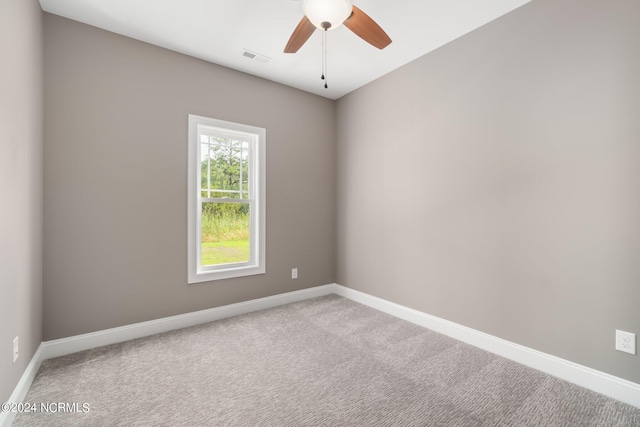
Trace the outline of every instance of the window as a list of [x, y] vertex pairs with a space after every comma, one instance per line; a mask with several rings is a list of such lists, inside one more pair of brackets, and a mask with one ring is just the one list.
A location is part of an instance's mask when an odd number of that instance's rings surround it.
[[266, 129], [193, 115], [189, 115], [188, 208], [188, 284], [265, 273], [265, 157]]

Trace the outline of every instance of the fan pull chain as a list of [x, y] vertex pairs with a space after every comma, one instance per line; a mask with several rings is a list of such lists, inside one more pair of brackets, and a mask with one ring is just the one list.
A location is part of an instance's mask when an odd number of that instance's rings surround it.
[[324, 85], [325, 89], [328, 88], [327, 80], [327, 28], [325, 28], [322, 34], [322, 74], [321, 79], [325, 81]]
[[325, 74], [324, 76], [325, 66], [325, 60], [324, 56], [325, 48], [326, 31], [322, 33], [322, 72], [321, 79], [324, 80], [325, 80]]

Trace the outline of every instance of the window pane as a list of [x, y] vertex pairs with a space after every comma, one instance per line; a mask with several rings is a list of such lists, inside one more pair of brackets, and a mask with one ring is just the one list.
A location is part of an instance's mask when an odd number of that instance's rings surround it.
[[241, 262], [248, 262], [250, 258], [250, 208], [249, 203], [226, 203], [202, 203], [201, 222], [202, 226], [201, 237], [201, 266], [209, 266]]
[[225, 198], [243, 199], [248, 198], [249, 168], [249, 142], [227, 138], [211, 136], [207, 145], [203, 144], [201, 152], [206, 154], [201, 157], [201, 189], [211, 189], [209, 198]]

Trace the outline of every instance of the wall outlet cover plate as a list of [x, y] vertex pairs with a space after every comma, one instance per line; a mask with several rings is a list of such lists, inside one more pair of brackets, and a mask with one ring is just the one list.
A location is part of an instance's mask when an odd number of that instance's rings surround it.
[[615, 348], [620, 351], [635, 355], [636, 353], [636, 334], [623, 331], [616, 330], [616, 343]]

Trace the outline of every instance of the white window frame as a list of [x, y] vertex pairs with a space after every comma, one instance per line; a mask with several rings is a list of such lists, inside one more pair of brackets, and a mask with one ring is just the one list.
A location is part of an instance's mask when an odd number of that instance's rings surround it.
[[[189, 114], [188, 119], [188, 228], [188, 284], [260, 274], [264, 274], [266, 270], [265, 256], [266, 218], [265, 200], [266, 184], [266, 129], [258, 127]], [[200, 265], [201, 237], [201, 183], [200, 174], [201, 144], [199, 140], [199, 131], [201, 127], [226, 136], [230, 135], [249, 142], [250, 150], [250, 193], [248, 202], [250, 203], [250, 260], [245, 262], [204, 267]]]

